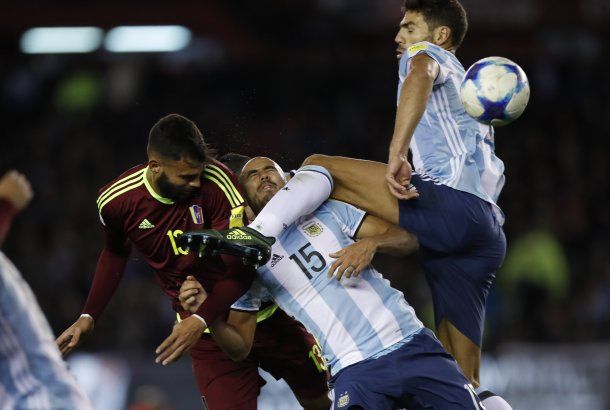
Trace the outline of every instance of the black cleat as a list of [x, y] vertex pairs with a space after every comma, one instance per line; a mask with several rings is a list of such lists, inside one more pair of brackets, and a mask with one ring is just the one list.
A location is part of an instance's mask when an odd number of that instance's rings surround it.
[[202, 258], [207, 255], [211, 255], [214, 256], [219, 253], [220, 245], [222, 238], [218, 231], [210, 230], [206, 230], [202, 231], [191, 231], [184, 233], [177, 238], [177, 242], [180, 247], [184, 249], [188, 249], [191, 251], [196, 252], [198, 258]]
[[252, 229], [247, 227], [241, 227], [220, 231], [213, 230], [193, 231], [187, 232], [181, 235], [178, 239], [180, 246], [195, 251], [200, 258], [206, 255], [214, 255], [221, 253], [241, 257], [244, 264], [253, 265], [256, 267], [266, 264], [270, 257], [271, 253], [271, 247], [276, 239], [267, 237]]

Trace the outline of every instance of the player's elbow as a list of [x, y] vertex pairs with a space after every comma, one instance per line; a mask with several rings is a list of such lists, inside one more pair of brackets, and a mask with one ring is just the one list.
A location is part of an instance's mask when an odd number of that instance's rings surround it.
[[249, 356], [250, 350], [247, 346], [243, 346], [243, 347], [231, 349], [226, 349], [225, 352], [229, 357], [232, 360], [236, 362], [240, 362], [244, 360]]

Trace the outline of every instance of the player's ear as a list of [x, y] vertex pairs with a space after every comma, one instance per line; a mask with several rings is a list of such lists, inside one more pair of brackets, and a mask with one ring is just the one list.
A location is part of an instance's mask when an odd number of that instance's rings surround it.
[[436, 27], [433, 31], [433, 43], [439, 46], [451, 41], [451, 29], [447, 26], [438, 26], [440, 27]]
[[154, 159], [150, 159], [148, 163], [148, 167], [154, 174], [158, 174], [161, 172], [162, 168], [161, 164], [158, 160]]

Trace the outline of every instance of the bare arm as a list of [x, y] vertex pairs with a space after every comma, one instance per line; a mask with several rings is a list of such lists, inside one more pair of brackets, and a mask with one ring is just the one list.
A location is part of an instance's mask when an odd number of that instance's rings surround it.
[[356, 235], [357, 240], [369, 242], [376, 252], [386, 253], [391, 255], [402, 256], [416, 252], [419, 246], [417, 238], [412, 234], [405, 230], [395, 225], [389, 223], [381, 219], [371, 215], [367, 215]]
[[409, 72], [402, 86], [396, 115], [394, 131], [389, 151], [388, 166], [386, 174], [386, 180], [391, 193], [399, 199], [409, 199], [415, 196], [408, 189], [411, 177], [411, 169], [407, 159], [407, 152], [414, 132], [424, 113], [433, 88], [434, 81], [439, 73], [440, 69], [437, 62], [425, 54], [420, 54], [411, 58]]
[[242, 361], [248, 356], [251, 350], [257, 323], [257, 316], [256, 312], [251, 312], [231, 310], [228, 318], [226, 322], [222, 319], [217, 319], [210, 328], [211, 333], [215, 340], [224, 352], [234, 361]]
[[124, 269], [127, 263], [130, 247], [122, 234], [106, 229], [105, 234], [105, 245], [99, 257], [91, 288], [81, 316], [56, 339], [56, 343], [63, 356], [67, 355], [74, 349], [80, 345], [93, 330], [95, 321], [99, 318], [112, 297], [122, 277]]
[[344, 274], [349, 278], [353, 275], [358, 276], [362, 270], [370, 264], [374, 256], [378, 251], [384, 253], [401, 256], [410, 254], [416, 252], [419, 247], [418, 241], [415, 236], [403, 229], [371, 215], [366, 215], [364, 220], [356, 235], [357, 242], [341, 250], [329, 255], [336, 259], [330, 267], [328, 273], [330, 278], [336, 270], [338, 281], [342, 278]]
[[[255, 273], [253, 268], [244, 266], [238, 258], [228, 255], [221, 255], [227, 269], [221, 280], [217, 281], [213, 290], [199, 305], [193, 315], [174, 325], [172, 332], [156, 349], [156, 362], [166, 365], [179, 359], [183, 353], [192, 347], [200, 337], [202, 332], [212, 323], [221, 318], [229, 309], [232, 303], [248, 290]], [[226, 262], [230, 261], [231, 265]]]
[[1, 246], [10, 228], [13, 217], [28, 205], [33, 196], [33, 192], [29, 182], [24, 175], [12, 169], [0, 178], [0, 246]]
[[425, 111], [429, 98], [431, 94], [434, 81], [439, 73], [439, 68], [438, 63], [426, 54], [419, 54], [411, 59], [408, 75], [402, 85], [395, 122], [395, 126], [390, 149], [390, 157], [400, 155], [405, 155], [409, 147], [412, 136]]
[[[226, 321], [222, 318], [217, 319], [210, 327], [210, 331], [215, 340], [224, 352], [234, 361], [240, 361], [245, 359], [249, 355], [252, 345], [257, 323], [257, 312], [239, 311], [231, 309]], [[179, 297], [182, 307], [186, 310], [192, 313], [196, 313], [200, 306], [207, 299], [207, 293], [200, 283], [192, 276], [188, 276], [181, 287]]]

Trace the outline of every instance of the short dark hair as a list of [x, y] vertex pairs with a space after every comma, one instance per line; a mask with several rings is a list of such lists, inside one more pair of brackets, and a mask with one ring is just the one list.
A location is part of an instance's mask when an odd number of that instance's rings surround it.
[[451, 44], [457, 48], [461, 45], [468, 28], [468, 24], [466, 11], [458, 0], [404, 0], [403, 12], [409, 11], [421, 13], [431, 29], [441, 26], [448, 26], [451, 30]]
[[213, 153], [204, 141], [202, 133], [194, 122], [187, 118], [178, 114], [169, 114], [156, 122], [151, 129], [149, 133], [147, 152], [149, 153], [154, 152], [164, 157], [179, 160], [184, 157], [200, 162], [207, 162], [213, 157]]
[[237, 175], [239, 175], [245, 165], [251, 158], [247, 156], [241, 154], [235, 153], [227, 153], [219, 158], [219, 161], [228, 167], [232, 171]]

